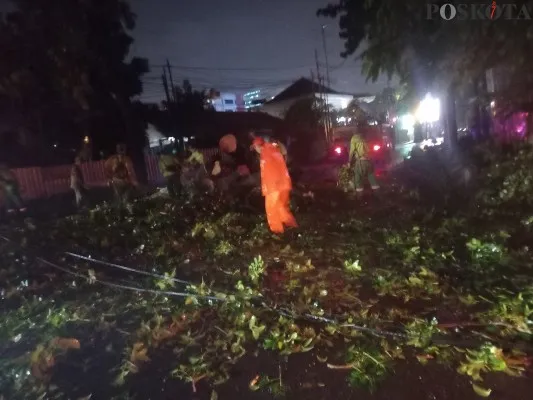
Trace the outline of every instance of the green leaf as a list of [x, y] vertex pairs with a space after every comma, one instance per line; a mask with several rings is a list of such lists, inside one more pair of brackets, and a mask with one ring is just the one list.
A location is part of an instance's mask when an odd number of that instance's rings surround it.
[[324, 363], [327, 362], [328, 358], [327, 356], [325, 357], [321, 357], [317, 355], [316, 357], [317, 359], [320, 363]]
[[475, 384], [472, 384], [472, 387], [475, 393], [482, 397], [489, 397], [492, 391], [491, 389], [486, 389]]

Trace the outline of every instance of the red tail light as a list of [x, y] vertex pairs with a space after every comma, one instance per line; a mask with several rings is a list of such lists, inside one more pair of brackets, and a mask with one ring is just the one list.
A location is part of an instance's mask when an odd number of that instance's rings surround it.
[[335, 153], [339, 155], [342, 153], [342, 148], [340, 147], [336, 147], [334, 150]]
[[378, 151], [381, 149], [381, 146], [376, 144], [376, 145], [373, 146], [373, 150], [377, 152]]

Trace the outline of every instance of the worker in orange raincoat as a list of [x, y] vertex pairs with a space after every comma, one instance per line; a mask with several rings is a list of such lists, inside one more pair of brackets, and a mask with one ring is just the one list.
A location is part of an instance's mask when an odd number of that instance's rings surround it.
[[274, 144], [265, 142], [262, 138], [254, 138], [252, 146], [255, 151], [260, 154], [261, 183], [262, 193], [265, 198], [265, 206], [268, 224], [272, 233], [284, 233], [284, 227], [298, 227], [297, 223], [289, 208], [290, 198], [290, 192], [292, 188], [292, 183], [290, 178], [285, 160], [278, 146]]

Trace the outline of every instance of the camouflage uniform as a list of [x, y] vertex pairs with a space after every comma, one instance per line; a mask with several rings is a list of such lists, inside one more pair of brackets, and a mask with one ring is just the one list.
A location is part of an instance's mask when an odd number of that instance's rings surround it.
[[191, 198], [200, 192], [207, 192], [211, 193], [214, 189], [213, 181], [209, 177], [205, 166], [204, 157], [202, 153], [196, 150], [191, 150], [190, 156], [185, 161], [181, 175], [181, 183], [190, 199]]
[[120, 154], [112, 156], [105, 162], [105, 169], [114, 192], [116, 202], [120, 206], [124, 206], [129, 202], [132, 192], [133, 187], [136, 183], [135, 175], [130, 157]]
[[362, 192], [364, 187], [364, 178], [368, 179], [372, 189], [379, 189], [373, 170], [372, 162], [368, 157], [369, 152], [367, 143], [365, 141], [358, 133], [352, 136], [350, 143], [350, 164], [352, 167], [354, 175], [354, 185], [357, 192]]
[[175, 198], [181, 196], [181, 183], [180, 179], [181, 173], [181, 166], [177, 158], [173, 155], [167, 154], [162, 154], [159, 159], [159, 167], [162, 174], [166, 181], [167, 185], [168, 192], [170, 196]]
[[10, 213], [16, 211], [14, 210], [24, 211], [25, 208], [21, 199], [20, 194], [19, 186], [15, 176], [5, 165], [0, 165], [0, 189], [3, 192], [7, 210]]

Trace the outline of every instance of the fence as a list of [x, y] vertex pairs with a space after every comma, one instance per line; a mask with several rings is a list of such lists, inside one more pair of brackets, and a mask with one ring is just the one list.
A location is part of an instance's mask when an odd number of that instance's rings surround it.
[[[158, 185], [163, 184], [164, 180], [158, 165], [159, 161], [158, 156], [150, 154], [145, 154], [145, 161], [147, 173], [147, 178], [150, 183]], [[214, 148], [210, 149], [202, 149], [198, 150], [203, 154], [205, 162], [209, 162], [218, 152], [218, 148]]]
[[[61, 165], [63, 166], [48, 167], [44, 168], [36, 167], [17, 169], [12, 170], [20, 187], [21, 195], [24, 200], [33, 200], [47, 198], [59, 194], [68, 192], [70, 189], [70, 179], [71, 165]], [[86, 162], [81, 165], [82, 173], [87, 187], [101, 187], [106, 185], [107, 181], [104, 166], [105, 160], [100, 161]], [[156, 185], [162, 184], [164, 179], [159, 169], [157, 155], [145, 154], [145, 162], [147, 171], [148, 183]], [[218, 149], [214, 149], [201, 149], [204, 159], [208, 160], [218, 153]], [[3, 204], [3, 197], [0, 191], [0, 205]]]

